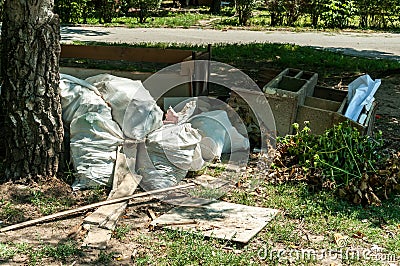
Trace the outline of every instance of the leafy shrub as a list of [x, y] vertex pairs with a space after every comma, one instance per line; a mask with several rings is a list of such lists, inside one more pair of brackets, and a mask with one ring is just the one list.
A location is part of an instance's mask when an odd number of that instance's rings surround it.
[[338, 28], [342, 29], [349, 26], [350, 19], [355, 15], [356, 9], [354, 3], [354, 1], [350, 0], [329, 0], [325, 5], [325, 10], [322, 14], [322, 17], [325, 21], [325, 26], [332, 28]]
[[55, 0], [55, 11], [59, 16], [62, 23], [78, 23], [81, 18], [85, 21], [87, 17], [89, 5], [90, 5], [89, 0]]
[[312, 135], [307, 123], [301, 131], [298, 124], [293, 125], [298, 132], [294, 135], [289, 135], [279, 139], [278, 148], [278, 155], [274, 163], [278, 167], [277, 178], [284, 176], [299, 176], [313, 185], [337, 190], [340, 194], [356, 203], [373, 204], [380, 204], [380, 197], [386, 198], [389, 193], [395, 190], [400, 191], [400, 172], [398, 167], [391, 167], [399, 162], [399, 155], [386, 155], [382, 152], [383, 142], [379, 133], [376, 138], [361, 135], [357, 129], [351, 127], [349, 123], [345, 122], [331, 128], [321, 135]]
[[330, 0], [313, 0], [309, 1], [305, 1], [304, 6], [304, 14], [308, 14], [310, 16], [311, 20], [311, 24], [313, 27], [317, 27], [320, 19], [326, 8], [326, 3]]
[[284, 13], [284, 1], [282, 0], [267, 0], [265, 1], [267, 9], [270, 13], [271, 19], [271, 26], [276, 26], [283, 25]]

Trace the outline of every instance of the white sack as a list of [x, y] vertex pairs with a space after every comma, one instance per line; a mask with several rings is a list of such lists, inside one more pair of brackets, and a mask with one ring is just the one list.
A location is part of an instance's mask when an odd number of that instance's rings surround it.
[[141, 81], [137, 80], [132, 80], [107, 74], [100, 74], [86, 79], [87, 82], [93, 83], [102, 95], [103, 99], [111, 106], [113, 119], [118, 123], [127, 137], [132, 139], [143, 140], [147, 134], [159, 128], [163, 125], [162, 121], [163, 113], [147, 90], [143, 86]]
[[230, 153], [243, 150], [246, 150], [250, 148], [249, 140], [239, 133], [235, 127], [233, 127], [225, 111], [221, 110], [214, 110], [216, 111], [204, 112], [190, 118], [189, 121], [194, 128], [198, 129], [203, 138], [200, 144], [202, 149], [203, 158], [206, 160], [219, 159], [222, 153]]
[[[175, 185], [185, 177], [188, 171], [192, 166], [196, 148], [202, 137], [195, 128], [194, 130], [188, 122], [180, 125], [166, 125], [148, 135], [146, 144], [147, 148], [147, 154], [143, 149], [138, 151], [137, 168], [138, 173], [143, 176], [141, 185], [144, 189], [149, 190], [164, 188]], [[146, 156], [148, 153], [148, 159]]]
[[73, 120], [71, 124], [71, 156], [75, 167], [77, 171], [77, 175], [76, 179], [72, 185], [73, 189], [79, 189], [98, 186], [99, 185], [110, 185], [110, 178], [113, 172], [116, 155], [117, 146], [123, 143], [122, 132], [116, 123], [110, 119], [111, 116], [107, 118], [98, 113], [90, 112]]
[[60, 89], [64, 123], [70, 127], [70, 137], [71, 159], [77, 172], [76, 179], [72, 185], [73, 189], [80, 189], [102, 185], [109, 185], [109, 181], [112, 174], [116, 157], [117, 146], [123, 142], [123, 134], [117, 123], [112, 120], [111, 110], [100, 96], [96, 88], [87, 82], [70, 76], [61, 74]]
[[155, 101], [147, 90], [145, 89], [140, 80], [133, 80], [125, 78], [119, 77], [114, 76], [109, 74], [100, 74], [95, 76], [87, 78], [86, 81], [94, 85], [98, 90], [101, 94], [105, 102], [111, 105], [113, 119], [118, 123], [121, 128], [123, 127], [123, 121], [125, 113], [131, 100], [135, 99], [139, 99], [142, 101]]
[[78, 117], [89, 112], [106, 113], [110, 113], [111, 109], [107, 105], [101, 97], [96, 87], [87, 82], [65, 74], [60, 74], [60, 87], [61, 101], [63, 117], [63, 121], [67, 126], [71, 123], [73, 119]]
[[147, 135], [155, 130], [159, 129], [163, 124], [162, 117], [163, 119], [163, 113], [154, 100], [150, 101], [143, 101], [139, 99], [133, 99], [130, 103], [124, 117], [124, 123], [123, 131], [126, 136], [131, 139], [138, 140], [144, 140]]

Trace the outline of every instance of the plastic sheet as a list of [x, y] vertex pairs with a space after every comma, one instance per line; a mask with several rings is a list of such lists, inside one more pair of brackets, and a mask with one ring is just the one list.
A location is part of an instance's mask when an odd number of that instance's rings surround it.
[[374, 95], [379, 87], [381, 83], [380, 79], [373, 81], [369, 75], [364, 75], [359, 77], [352, 82], [348, 86], [348, 106], [345, 113], [345, 116], [354, 121], [358, 121], [361, 113], [364, 107], [370, 106], [374, 100]]
[[[137, 171], [143, 178], [140, 185], [146, 190], [150, 190], [169, 187], [176, 184], [184, 178], [189, 170], [193, 168], [193, 159], [195, 156], [196, 149], [202, 137], [195, 128], [194, 130], [189, 123], [166, 125], [148, 135], [146, 143], [146, 150], [143, 146], [138, 152], [137, 165]], [[202, 166], [204, 162], [199, 162], [197, 157], [197, 167]]]
[[204, 160], [210, 160], [219, 159], [222, 153], [230, 153], [249, 149], [250, 145], [249, 140], [238, 132], [236, 128], [232, 126], [226, 112], [221, 110], [214, 110], [216, 111], [204, 112], [190, 118], [189, 121], [193, 127], [199, 130], [203, 138], [200, 144]]

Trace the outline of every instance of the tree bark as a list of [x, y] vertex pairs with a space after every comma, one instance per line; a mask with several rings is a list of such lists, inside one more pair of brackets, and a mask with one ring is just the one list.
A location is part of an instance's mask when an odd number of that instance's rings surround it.
[[62, 112], [58, 87], [59, 81], [60, 30], [58, 16], [52, 13], [54, 0], [5, 0], [2, 30], [2, 41], [1, 72], [3, 81], [1, 99], [5, 119], [3, 133], [6, 144], [6, 157], [4, 165], [5, 175], [1, 177], [7, 180], [31, 179], [36, 180], [41, 177], [54, 176], [57, 172], [62, 152], [63, 129], [61, 113]]

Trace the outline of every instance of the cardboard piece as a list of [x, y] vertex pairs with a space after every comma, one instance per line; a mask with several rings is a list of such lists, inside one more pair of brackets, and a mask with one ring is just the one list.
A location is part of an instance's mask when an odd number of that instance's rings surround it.
[[150, 224], [155, 228], [166, 228], [174, 230], [181, 229], [185, 231], [200, 231], [204, 236], [244, 243], [248, 243], [252, 238], [266, 226], [268, 222], [272, 220], [279, 211], [275, 209], [249, 206], [219, 201], [215, 201], [206, 205], [194, 207], [188, 206], [175, 207], [165, 214], [159, 217]]

